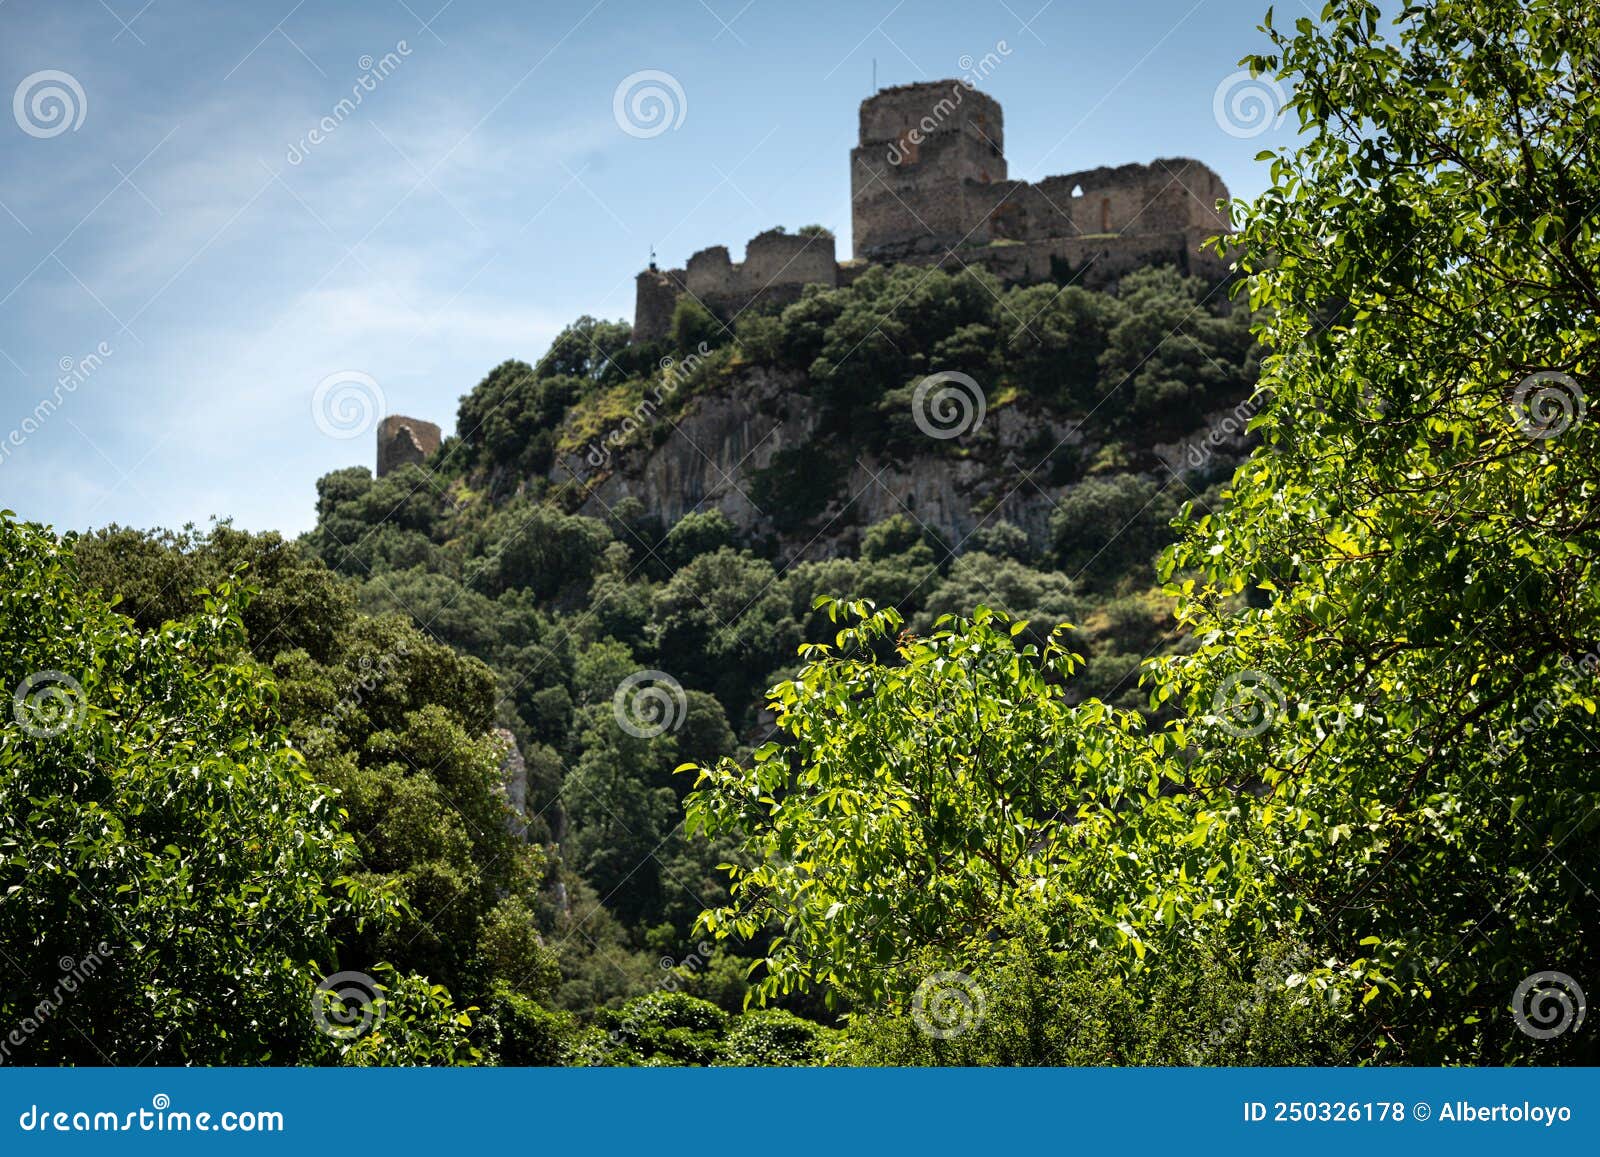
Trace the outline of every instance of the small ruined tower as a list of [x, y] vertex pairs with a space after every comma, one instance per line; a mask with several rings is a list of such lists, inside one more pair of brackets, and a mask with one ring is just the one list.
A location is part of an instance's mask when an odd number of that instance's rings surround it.
[[380, 422], [377, 432], [377, 446], [376, 473], [379, 478], [404, 465], [414, 463], [419, 465], [439, 449], [442, 440], [440, 427], [433, 423], [400, 415], [390, 415]]

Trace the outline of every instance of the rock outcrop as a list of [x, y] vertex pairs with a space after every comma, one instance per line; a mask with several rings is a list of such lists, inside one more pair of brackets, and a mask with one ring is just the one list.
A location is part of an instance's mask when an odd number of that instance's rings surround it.
[[[900, 513], [908, 515], [955, 547], [976, 530], [1003, 520], [1018, 526], [1040, 548], [1049, 540], [1051, 515], [1062, 496], [1078, 483], [1103, 446], [1091, 429], [1063, 420], [1027, 399], [990, 408], [975, 429], [946, 441], [911, 430], [909, 452], [898, 446], [893, 457], [851, 452], [837, 439], [819, 433], [818, 405], [802, 391], [802, 375], [757, 368], [737, 375], [720, 390], [696, 397], [665, 439], [618, 450], [599, 468], [577, 454], [555, 464], [551, 481], [580, 480], [587, 490], [578, 512], [602, 519], [625, 498], [635, 498], [667, 527], [693, 511], [720, 510], [747, 536], [777, 536], [786, 557], [826, 558], [854, 553], [864, 528]], [[1248, 452], [1248, 404], [1217, 412], [1185, 439], [1144, 448], [1127, 467], [1160, 480], [1224, 474]], [[792, 471], [833, 481], [815, 511], [798, 512], [773, 501], [761, 481], [787, 453]]]

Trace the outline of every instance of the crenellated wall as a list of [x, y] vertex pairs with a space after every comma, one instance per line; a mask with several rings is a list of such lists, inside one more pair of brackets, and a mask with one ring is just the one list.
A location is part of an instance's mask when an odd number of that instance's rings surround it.
[[834, 237], [825, 233], [789, 233], [772, 229], [749, 240], [743, 262], [733, 262], [726, 246], [716, 245], [692, 254], [683, 270], [646, 269], [637, 279], [634, 341], [653, 341], [667, 336], [678, 297], [686, 293], [728, 324], [753, 305], [784, 304], [798, 299], [805, 284], [837, 285], [839, 277]]

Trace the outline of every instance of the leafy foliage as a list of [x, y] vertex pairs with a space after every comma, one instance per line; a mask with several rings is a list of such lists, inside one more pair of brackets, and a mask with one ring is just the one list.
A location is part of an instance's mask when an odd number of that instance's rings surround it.
[[[1600, 28], [1569, 5], [1507, 0], [1450, 0], [1408, 7], [1386, 41], [1376, 3], [1331, 5], [1325, 25], [1270, 31], [1274, 47], [1251, 64], [1293, 81], [1293, 108], [1309, 132], [1297, 151], [1272, 157], [1273, 190], [1234, 214], [1270, 356], [1261, 382], [1268, 404], [1258, 422], [1268, 446], [1238, 474], [1228, 508], [1196, 520], [1168, 566], [1183, 615], [1203, 645], [1169, 671], [1161, 693], [1194, 719], [1195, 781], [1216, 820], [1227, 800], [1230, 830], [1275, 868], [1276, 889], [1234, 889], [1239, 910], [1256, 923], [1314, 931], [1330, 948], [1326, 976], [1370, 1005], [1374, 1054], [1414, 1062], [1594, 1057], [1592, 1034], [1541, 1046], [1515, 1030], [1503, 1010], [1524, 975], [1596, 958], [1593, 904], [1582, 877], [1600, 853], [1600, 786], [1587, 739], [1595, 703], [1584, 659], [1598, 634], [1593, 576], [1596, 426], [1573, 418], [1595, 383], [1596, 170], [1592, 145], [1599, 122], [1587, 75], [1600, 48]], [[1208, 706], [1228, 676], [1259, 671], [1280, 686], [1285, 708], [1259, 736], [1219, 742]], [[1546, 395], [1535, 405], [1517, 391], [1536, 372]]]
[[[912, 971], [902, 988], [926, 984], [920, 1024], [913, 999], [853, 1020], [834, 1063], [883, 1065], [1035, 1066], [1140, 1065], [1144, 1066], [1347, 1064], [1356, 1041], [1348, 1018], [1296, 970], [1308, 958], [1303, 948], [1292, 944], [1266, 945], [1255, 951], [1203, 952], [1128, 976], [1100, 956], [1071, 944], [1058, 948], [1040, 924], [1023, 921], [976, 960], [971, 977]], [[947, 1019], [935, 1020], [935, 999], [953, 1000]]]
[[[339, 871], [321, 882], [387, 898], [384, 919], [347, 907], [330, 911], [328, 933], [343, 966], [372, 970], [384, 961], [397, 970], [388, 999], [393, 1007], [457, 1021], [456, 997], [470, 1006], [501, 990], [530, 999], [551, 1000], [559, 983], [559, 966], [539, 933], [540, 894], [548, 864], [542, 847], [528, 845], [513, 830], [501, 780], [506, 744], [494, 734], [496, 685], [489, 668], [430, 638], [405, 619], [362, 615], [352, 587], [299, 548], [272, 535], [253, 537], [223, 525], [206, 534], [143, 536], [117, 528], [73, 543], [72, 559], [83, 587], [133, 595], [120, 602], [142, 623], [206, 613], [213, 597], [180, 584], [244, 565], [262, 582], [256, 599], [272, 613], [263, 616], [252, 599], [238, 628], [194, 661], [239, 665], [270, 695], [281, 742], [292, 743], [301, 775], [338, 803], [340, 825], [355, 835], [341, 838]], [[358, 1043], [343, 1054], [349, 1063], [418, 1063], [430, 1041], [410, 1038], [400, 1021], [382, 1042]], [[427, 1056], [448, 1064], [472, 1055], [463, 1030], [431, 1041], [442, 1051]], [[301, 613], [318, 615], [317, 634], [298, 622]], [[432, 983], [412, 982], [408, 973], [423, 973]], [[501, 1031], [495, 1043], [519, 1047]]]
[[[23, 697], [0, 723], [0, 932], [14, 976], [0, 997], [0, 1016], [24, 1035], [21, 1056], [35, 1063], [140, 1063], [301, 1062], [330, 1059], [333, 1046], [316, 1032], [311, 1013], [313, 988], [335, 959], [339, 926], [385, 927], [394, 914], [394, 899], [380, 887], [354, 879], [357, 848], [342, 828], [344, 816], [281, 730], [272, 683], [240, 653], [249, 591], [232, 581], [195, 596], [196, 610], [146, 633], [79, 588], [70, 568], [72, 542], [62, 543], [7, 513], [0, 519], [0, 682]], [[396, 1004], [394, 1030], [436, 1041], [446, 1038], [445, 1013], [432, 1001]], [[415, 981], [400, 975], [396, 989], [415, 991]]]
[[1079, 662], [1053, 633], [1043, 649], [1013, 642], [1022, 626], [982, 607], [971, 620], [941, 620], [931, 637], [901, 636], [889, 662], [877, 653], [903, 624], [897, 612], [822, 601], [831, 616], [861, 619], [839, 631], [834, 645], [808, 645], [806, 670], [773, 690], [772, 707], [789, 742], [757, 748], [748, 767], [729, 759], [694, 768], [697, 788], [686, 800], [689, 831], [741, 834], [744, 865], [731, 865], [731, 903], [702, 914], [701, 927], [719, 938], [752, 938], [771, 919], [782, 929], [767, 949], [758, 994], [767, 998], [816, 985], [866, 1003], [884, 998], [894, 970], [925, 949], [954, 961], [1011, 914], [1034, 907], [1052, 912], [1056, 932], [1144, 956], [1145, 947], [1114, 903], [1097, 909], [1084, 893], [1092, 886], [1112, 895], [1133, 865], [1121, 862], [1105, 837], [1120, 828], [1159, 830], [1166, 819], [1152, 747], [1135, 719], [1093, 702], [1071, 707], [1061, 686]]

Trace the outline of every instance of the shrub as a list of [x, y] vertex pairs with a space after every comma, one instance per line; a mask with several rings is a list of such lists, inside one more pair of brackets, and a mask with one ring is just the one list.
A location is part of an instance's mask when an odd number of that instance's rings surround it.
[[1053, 946], [1039, 925], [1024, 923], [966, 972], [912, 970], [906, 989], [915, 983], [923, 998], [852, 1019], [838, 1062], [863, 1065], [1048, 1066], [1117, 1065], [1328, 1065], [1348, 1062], [1357, 1039], [1346, 1018], [1324, 992], [1304, 982], [1298, 971], [1308, 962], [1306, 949], [1290, 944], [1264, 945], [1252, 951], [1212, 944], [1151, 963], [1129, 977], [1092, 951]]
[[730, 1066], [802, 1066], [819, 1064], [824, 1060], [832, 1031], [783, 1009], [754, 1009], [736, 1018], [728, 1034], [721, 1063]]
[[481, 1049], [502, 1065], [547, 1067], [567, 1064], [578, 1039], [576, 1023], [570, 1015], [545, 1009], [527, 996], [498, 985], [493, 991], [482, 1014], [475, 1023], [475, 1038], [481, 1041]]
[[597, 1026], [605, 1032], [611, 1044], [612, 1064], [687, 1065], [709, 1065], [721, 1059], [729, 1015], [711, 1003], [683, 993], [657, 992], [628, 1001], [619, 1011], [601, 1010], [596, 1019]]

